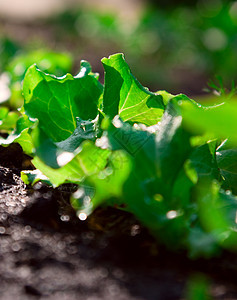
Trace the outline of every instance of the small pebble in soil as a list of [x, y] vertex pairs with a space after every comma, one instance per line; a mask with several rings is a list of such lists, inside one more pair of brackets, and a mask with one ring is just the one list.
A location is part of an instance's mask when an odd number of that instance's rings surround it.
[[70, 216], [66, 215], [61, 215], [60, 217], [61, 221], [66, 222], [70, 221]]
[[3, 228], [1, 225], [0, 230], [0, 234], [5, 234], [6, 230], [4, 226]]

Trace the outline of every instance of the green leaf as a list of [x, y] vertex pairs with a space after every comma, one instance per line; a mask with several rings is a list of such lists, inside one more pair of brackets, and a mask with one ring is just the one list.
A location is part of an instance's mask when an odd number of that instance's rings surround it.
[[232, 148], [230, 144], [229, 145], [228, 140], [225, 141], [225, 142], [221, 144], [218, 148], [216, 153], [217, 163], [220, 170], [220, 172], [224, 180], [223, 184], [223, 188], [230, 190], [236, 195], [237, 193], [237, 150], [236, 148]]
[[78, 148], [82, 142], [86, 140], [95, 140], [97, 133], [97, 120], [91, 121], [86, 121], [76, 118], [77, 126], [73, 134], [66, 139], [60, 142], [55, 142], [45, 134], [46, 133], [38, 128], [38, 127], [33, 130], [31, 134], [32, 139], [35, 150], [35, 155], [39, 157], [42, 162], [52, 168], [56, 169], [61, 167], [65, 165], [71, 161], [78, 153], [81, 149]]
[[37, 169], [35, 170], [26, 170], [21, 172], [21, 179], [25, 184], [29, 185], [33, 185], [38, 182], [40, 181], [45, 183], [49, 185], [50, 187], [51, 183], [50, 180], [41, 172]]
[[21, 81], [24, 77], [26, 71], [31, 65], [36, 63], [41, 70], [45, 72], [50, 74], [54, 74], [57, 76], [62, 76], [67, 72], [71, 70], [72, 64], [72, 59], [70, 55], [66, 53], [58, 53], [40, 49], [35, 51], [25, 53], [21, 53], [15, 56], [7, 66], [7, 71], [10, 72], [13, 81]]
[[[213, 156], [210, 150], [210, 142], [195, 148], [192, 153], [190, 157], [190, 160], [192, 165], [195, 169], [198, 175], [198, 178], [220, 179], [218, 167], [216, 159], [216, 156]], [[216, 144], [216, 141], [212, 143]]]
[[39, 121], [39, 125], [53, 141], [58, 142], [66, 139], [73, 133], [77, 126], [77, 116], [84, 120], [95, 119], [98, 113], [97, 106], [99, 98], [102, 92], [102, 86], [95, 77], [94, 74], [90, 74], [91, 70], [87, 62], [81, 62], [81, 69], [79, 74], [74, 77], [69, 74], [61, 78], [45, 74], [34, 65], [28, 69], [24, 80], [23, 89], [25, 100], [24, 106], [25, 112], [30, 118], [37, 118]]
[[237, 107], [235, 103], [223, 103], [219, 105], [215, 106], [207, 107], [202, 107], [195, 105], [190, 102], [184, 102], [179, 104], [180, 105], [184, 119], [186, 129], [195, 133], [196, 134], [202, 134], [206, 132], [211, 133], [215, 138], [219, 138], [223, 139], [230, 138], [232, 144], [237, 145], [237, 134], [236, 136], [237, 120], [236, 116], [237, 114]]
[[141, 129], [137, 129], [129, 124], [125, 123], [120, 120], [114, 120], [115, 126], [111, 125], [108, 129], [107, 135], [109, 143], [113, 151], [114, 150], [122, 150], [126, 152], [139, 167], [137, 169], [138, 174], [142, 178], [146, 178], [155, 177], [155, 135]]
[[45, 175], [47, 176], [54, 187], [56, 187], [66, 182], [80, 183], [84, 181], [86, 177], [90, 176], [99, 172], [104, 169], [107, 163], [107, 158], [109, 157], [110, 151], [105, 149], [101, 149], [95, 146], [92, 142], [88, 141], [84, 141], [78, 150], [78, 153], [73, 157], [72, 153], [66, 152], [61, 152], [59, 156], [57, 156], [56, 167], [61, 164], [61, 167], [56, 169], [49, 166], [53, 163], [49, 163], [50, 157], [48, 159], [48, 164], [45, 164], [40, 158], [40, 156], [36, 156], [32, 161], [33, 165], [38, 169]]
[[8, 114], [9, 110], [7, 107], [1, 107], [0, 110], [0, 120], [1, 122], [5, 119]]
[[90, 121], [88, 120], [83, 120], [79, 118], [76, 118], [77, 126], [75, 130], [72, 135], [65, 140], [60, 142], [56, 142], [57, 147], [69, 152], [74, 152], [84, 140], [95, 140], [96, 137], [98, 133], [97, 120]]
[[0, 110], [0, 130], [6, 132], [10, 132], [15, 129], [16, 125], [16, 123], [19, 117], [19, 113], [11, 111], [6, 107], [1, 107]]
[[159, 130], [156, 136], [156, 159], [155, 163], [156, 167], [158, 180], [160, 181], [163, 193], [169, 195], [176, 178], [183, 166], [185, 161], [189, 158], [192, 150], [190, 143], [190, 135], [183, 129], [182, 124], [182, 117], [179, 113], [176, 101], [171, 101], [168, 106], [162, 119]]
[[[206, 300], [212, 300], [212, 298], [210, 294], [210, 285], [209, 278], [202, 274], [194, 274], [196, 275], [192, 275], [190, 279], [188, 281], [187, 290], [186, 294], [185, 299], [190, 300], [201, 300], [199, 299]], [[198, 234], [200, 239], [201, 238], [201, 234], [199, 233], [197, 233], [197, 238], [198, 240]], [[208, 244], [204, 245], [208, 247]]]
[[198, 175], [193, 165], [192, 164], [190, 159], [186, 160], [183, 167], [178, 174], [175, 181], [173, 185], [171, 198], [170, 199], [170, 203], [173, 209], [177, 210], [181, 208], [186, 211], [189, 209], [190, 205], [191, 191], [193, 187], [198, 181]]
[[142, 86], [132, 74], [130, 69], [125, 60], [123, 54], [116, 54], [107, 58], [103, 58], [102, 61], [105, 71], [105, 85], [103, 103], [103, 112], [112, 118], [118, 114], [124, 122], [128, 121], [132, 123], [142, 123], [148, 126], [156, 124], [161, 118], [165, 107], [162, 96], [151, 92]]
[[29, 132], [34, 123], [35, 122], [30, 121], [27, 116], [23, 114], [20, 118], [18, 115], [18, 119], [15, 126], [16, 126], [15, 130], [14, 130], [9, 134], [7, 138], [0, 138], [0, 145], [4, 146], [8, 146], [12, 143], [19, 143], [21, 146], [24, 152], [29, 155], [32, 155], [34, 149], [31, 136]]
[[236, 216], [237, 198], [233, 196], [230, 192], [226, 192], [220, 189], [220, 184], [215, 181], [211, 181], [205, 180], [201, 182], [196, 187], [196, 203], [198, 204], [199, 218], [204, 230], [212, 234], [218, 244], [225, 248], [230, 249], [237, 249]]
[[[182, 181], [185, 185], [181, 188], [186, 191], [182, 193], [174, 189], [174, 185], [184, 167], [185, 162], [190, 156], [192, 149], [189, 142], [190, 135], [185, 132], [182, 127], [182, 118], [179, 114], [176, 103], [171, 101], [162, 119], [157, 133], [153, 134], [135, 128], [128, 124], [120, 122], [120, 126], [114, 122], [117, 127], [108, 129], [108, 138], [113, 150], [122, 149], [128, 153], [131, 157], [132, 167], [128, 177], [123, 185], [123, 192], [122, 199], [127, 206], [127, 210], [133, 213], [143, 224], [147, 226], [152, 233], [165, 244], [173, 247], [174, 239], [177, 247], [184, 245], [185, 234], [187, 235], [190, 226], [189, 213], [185, 214], [182, 210], [180, 203], [178, 209], [174, 211], [177, 207], [176, 199], [172, 198], [184, 194], [189, 196], [190, 190], [193, 184], [187, 176], [185, 177], [190, 183], [187, 184], [186, 179]], [[189, 197], [186, 202], [190, 201]]]
[[0, 72], [2, 72], [8, 64], [20, 49], [19, 45], [14, 42], [8, 38], [6, 37], [1, 37], [0, 40]]
[[[102, 204], [107, 205], [118, 207], [122, 205], [126, 205], [123, 200], [123, 187], [131, 171], [132, 166], [132, 162], [129, 156], [123, 151], [119, 150], [113, 152], [108, 159], [108, 163], [106, 167], [99, 172], [87, 177], [86, 182], [86, 187], [90, 186], [92, 191], [93, 189], [93, 194], [88, 197], [87, 193], [83, 189], [83, 185], [71, 198], [71, 202], [74, 208], [80, 212], [86, 214], [87, 216], [92, 213], [95, 208]], [[95, 164], [97, 163], [95, 159]]]

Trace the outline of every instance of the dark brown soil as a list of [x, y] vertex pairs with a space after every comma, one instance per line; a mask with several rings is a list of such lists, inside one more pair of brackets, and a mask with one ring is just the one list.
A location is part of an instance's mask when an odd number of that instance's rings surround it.
[[76, 299], [148, 299], [154, 300], [177, 299], [186, 299], [187, 286], [192, 276], [198, 273], [204, 274], [210, 280], [209, 293], [216, 299], [237, 299], [236, 277], [237, 271], [237, 260], [235, 255], [225, 254], [222, 257], [210, 260], [189, 261], [184, 254], [174, 254], [158, 246], [152, 238], [131, 215], [111, 208], [97, 210], [86, 222], [79, 221], [68, 204], [68, 195], [73, 186], [65, 186], [58, 190], [54, 190], [39, 183], [32, 188], [27, 188], [19, 177], [22, 164], [26, 159], [18, 146], [13, 145], [9, 148], [0, 148], [0, 291], [0, 299]]

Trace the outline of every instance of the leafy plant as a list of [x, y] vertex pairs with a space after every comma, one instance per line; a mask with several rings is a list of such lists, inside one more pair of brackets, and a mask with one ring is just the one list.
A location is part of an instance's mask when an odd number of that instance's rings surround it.
[[30, 51], [26, 49], [21, 48], [13, 43], [11, 40], [6, 39], [0, 40], [0, 58], [2, 65], [0, 63], [0, 71], [4, 72], [0, 75], [0, 87], [2, 92], [0, 96], [0, 102], [5, 102], [5, 105], [12, 109], [16, 109], [23, 105], [24, 101], [22, 97], [22, 82], [24, 78], [26, 71], [32, 64], [37, 63], [41, 70], [47, 73], [55, 74], [57, 76], [61, 76], [67, 72], [65, 71], [71, 70], [72, 66], [72, 59], [70, 55], [66, 53], [59, 53], [50, 51], [45, 49], [36, 50]]
[[[32, 162], [36, 170], [22, 172], [22, 179], [28, 184], [43, 180], [55, 187], [66, 182], [78, 184], [78, 190], [71, 197], [72, 206], [77, 210], [78, 217], [83, 221], [97, 207], [103, 205], [115, 206], [133, 213], [161, 243], [172, 249], [182, 249], [187, 251], [191, 257], [204, 256], [208, 257], [219, 253], [221, 248], [236, 250], [237, 241], [235, 215], [237, 206], [236, 195], [236, 148], [237, 141], [235, 132], [236, 124], [236, 107], [234, 103], [227, 103], [211, 107], [204, 107], [182, 94], [172, 95], [164, 91], [152, 92], [142, 86], [133, 75], [122, 54], [116, 54], [102, 60], [105, 71], [105, 80], [104, 87], [98, 80], [98, 74], [93, 73], [88, 62], [82, 60], [79, 74], [74, 77], [68, 74], [60, 78], [45, 74], [34, 65], [29, 68], [25, 76], [23, 87], [24, 105], [14, 131], [5, 139], [1, 138], [1, 144], [6, 145], [14, 141], [19, 143], [26, 153], [33, 156]], [[9, 112], [3, 112], [4, 117]]]

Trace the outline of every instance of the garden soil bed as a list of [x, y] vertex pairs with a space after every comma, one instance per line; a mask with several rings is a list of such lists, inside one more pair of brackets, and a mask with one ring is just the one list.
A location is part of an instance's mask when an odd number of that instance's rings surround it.
[[64, 186], [60, 189], [54, 190], [39, 183], [32, 188], [26, 187], [19, 177], [22, 165], [26, 165], [28, 160], [17, 145], [13, 145], [7, 148], [0, 148], [0, 295], [0, 299], [83, 299], [152, 299], [156, 300], [175, 299], [185, 299], [188, 283], [193, 275], [202, 273], [209, 278], [210, 293], [214, 299], [237, 299], [236, 277], [237, 273], [237, 256], [230, 254], [225, 254], [219, 258], [209, 260], [189, 261], [183, 253], [175, 254], [160, 247], [149, 234], [131, 215], [115, 209], [99, 209], [84, 222], [79, 221], [68, 203], [69, 191], [73, 190], [73, 186]]

